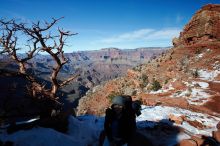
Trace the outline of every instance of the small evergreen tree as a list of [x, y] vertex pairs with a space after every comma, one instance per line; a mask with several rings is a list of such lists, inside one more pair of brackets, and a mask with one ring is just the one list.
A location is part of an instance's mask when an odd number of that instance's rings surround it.
[[148, 77], [146, 74], [142, 74], [140, 79], [141, 79], [140, 87], [143, 88], [147, 86], [149, 82]]
[[151, 89], [154, 91], [157, 91], [162, 88], [162, 87], [158, 81], [154, 79], [153, 80]]
[[199, 73], [197, 68], [196, 70], [193, 70], [192, 74], [194, 78], [198, 78], [199, 77]]

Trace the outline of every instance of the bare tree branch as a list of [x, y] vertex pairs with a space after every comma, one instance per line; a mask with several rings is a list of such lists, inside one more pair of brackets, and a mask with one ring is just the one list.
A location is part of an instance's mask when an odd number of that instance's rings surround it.
[[60, 84], [58, 85], [61, 87], [62, 87], [68, 84], [72, 81], [76, 79], [76, 78], [80, 76], [79, 74], [74, 76], [73, 76], [67, 79]]
[[[19, 67], [19, 72], [24, 75], [32, 82], [32, 86], [33, 96], [37, 96], [39, 93], [47, 96], [52, 99], [57, 99], [56, 94], [59, 88], [67, 84], [71, 81], [75, 79], [78, 75], [71, 77], [59, 84], [57, 78], [59, 72], [64, 64], [68, 62], [68, 61], [65, 57], [63, 49], [65, 45], [65, 40], [70, 36], [75, 35], [78, 33], [72, 34], [68, 31], [63, 31], [65, 30], [58, 29], [58, 35], [52, 35], [49, 31], [53, 25], [54, 26], [60, 19], [63, 19], [63, 17], [56, 19], [52, 17], [52, 22], [44, 22], [43, 24], [39, 21], [36, 23], [32, 23], [31, 27], [23, 23], [17, 23], [14, 19], [7, 21], [4, 19], [0, 19], [1, 33], [2, 31], [0, 42], [0, 46], [2, 46], [2, 53], [8, 53], [9, 56], [18, 63]], [[52, 85], [51, 89], [45, 89], [44, 85], [40, 84], [31, 76], [26, 73], [26, 67], [27, 61], [33, 58], [35, 54], [39, 52], [39, 51], [48, 53], [52, 57], [55, 62], [51, 75], [51, 81]], [[30, 43], [25, 46], [29, 48], [29, 50], [26, 54], [26, 57], [20, 59], [17, 55], [17, 51], [19, 48], [17, 46], [18, 39], [16, 35], [17, 32], [22, 33], [28, 38], [27, 42]]]

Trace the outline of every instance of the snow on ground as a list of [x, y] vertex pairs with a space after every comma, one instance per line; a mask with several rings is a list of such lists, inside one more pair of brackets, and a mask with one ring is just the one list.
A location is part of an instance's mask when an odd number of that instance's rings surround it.
[[178, 91], [170, 96], [171, 97], [182, 97], [186, 99], [190, 104], [197, 105], [201, 105], [208, 101], [210, 99], [211, 95], [206, 92], [205, 90], [208, 89], [209, 85], [210, 84], [206, 82], [192, 81], [192, 83], [187, 82], [183, 82], [188, 88], [186, 90]]
[[171, 95], [170, 96], [171, 98], [184, 97], [185, 98], [190, 96], [191, 94], [191, 90], [187, 89], [188, 90], [181, 91], [179, 90], [174, 93]]
[[1, 140], [4, 141], [10, 141], [14, 142], [14, 145], [19, 146], [49, 146], [47, 145], [56, 146], [64, 146], [77, 145], [82, 146], [80, 142], [75, 139], [74, 139], [71, 137], [62, 133], [61, 133], [49, 128], [43, 128], [39, 127], [37, 128], [33, 128], [30, 130], [23, 131], [19, 131], [15, 133], [9, 135], [1, 132], [0, 137]]
[[209, 83], [205, 82], [201, 82], [193, 81], [192, 84], [194, 85], [198, 84], [202, 89], [207, 89], [209, 87]]
[[196, 105], [201, 105], [208, 101], [211, 96], [212, 95], [210, 95], [201, 89], [197, 89], [193, 88], [191, 94], [191, 96], [189, 97], [187, 97], [187, 101], [191, 104]]
[[7, 134], [5, 130], [1, 130], [0, 133], [0, 140], [7, 141], [12, 141], [14, 142], [16, 146], [49, 146], [47, 145], [56, 146], [77, 146], [98, 145], [98, 139], [100, 132], [103, 128], [104, 119], [102, 118], [98, 118], [94, 116], [82, 116], [84, 117], [79, 117], [77, 118], [73, 117], [69, 117], [69, 129], [68, 134], [64, 134], [56, 131], [52, 129], [48, 128], [37, 127], [30, 130], [23, 130], [16, 132], [12, 134]]
[[217, 61], [212, 65], [214, 70], [220, 70], [220, 65], [219, 61]]
[[69, 129], [68, 134], [74, 138], [81, 142], [81, 144], [86, 146], [86, 145], [90, 144], [94, 145], [98, 145], [98, 140], [100, 132], [103, 130], [104, 120], [104, 118], [102, 117], [98, 117], [100, 118], [90, 115], [86, 115], [88, 116], [81, 116], [76, 119], [77, 118], [71, 117], [70, 116], [69, 125]]
[[[16, 146], [46, 146], [50, 145], [57, 146], [68, 146], [72, 145], [79, 146], [88, 146], [86, 145], [97, 146], [98, 144], [98, 140], [101, 130], [103, 130], [104, 117], [87, 116], [82, 116], [78, 117], [69, 117], [69, 129], [67, 134], [61, 133], [49, 128], [38, 127], [27, 130], [23, 130], [16, 132], [12, 134], [7, 134], [5, 130], [1, 129], [0, 132], [0, 140], [5, 141], [13, 141]], [[178, 116], [184, 115], [187, 119], [192, 121], [196, 120], [201, 123], [207, 127], [206, 129], [198, 129], [190, 125], [185, 120], [182, 125], [177, 125], [187, 130], [194, 134], [198, 134], [211, 135], [211, 131], [216, 130], [216, 125], [220, 118], [215, 117], [200, 113], [192, 112], [191, 111], [173, 107], [159, 106], [154, 107], [146, 106], [142, 106], [142, 113], [137, 119], [137, 125], [138, 129], [143, 129], [147, 127], [153, 127], [159, 122], [165, 122], [169, 124], [172, 123], [168, 121], [169, 114], [172, 114]], [[188, 138], [186, 134], [180, 132], [177, 136], [178, 141], [182, 139]]]
[[209, 83], [200, 81], [192, 81], [191, 83], [184, 81], [182, 82], [188, 87], [194, 87], [198, 85], [200, 88], [204, 89], [208, 89], [209, 85]]
[[200, 70], [198, 71], [200, 79], [210, 81], [214, 81], [215, 77], [216, 77], [220, 74], [220, 70], [209, 71], [205, 70]]
[[190, 83], [185, 81], [181, 81], [188, 87], [192, 87], [193, 85]]
[[176, 116], [180, 116], [183, 115], [188, 119], [191, 121], [197, 120], [197, 121], [201, 123], [207, 127], [206, 129], [198, 129], [190, 125], [185, 120], [182, 125], [177, 125], [187, 130], [194, 134], [202, 134], [206, 135], [211, 136], [211, 132], [214, 130], [216, 130], [216, 126], [217, 124], [220, 120], [220, 118], [212, 116], [206, 114], [198, 113], [183, 109], [175, 107], [159, 106], [152, 107], [148, 106], [142, 106], [142, 113], [138, 118], [137, 116], [137, 121], [141, 123], [137, 125], [139, 128], [150, 127], [155, 126], [156, 123], [148, 122], [142, 122], [145, 121], [161, 121], [168, 122], [169, 115], [172, 114]]
[[202, 53], [200, 54], [199, 54], [195, 57], [197, 58], [201, 58], [205, 55]]

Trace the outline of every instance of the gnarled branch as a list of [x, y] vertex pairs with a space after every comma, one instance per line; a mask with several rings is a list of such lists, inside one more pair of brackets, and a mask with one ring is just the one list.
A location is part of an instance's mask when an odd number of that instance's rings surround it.
[[[0, 46], [2, 46], [3, 51], [0, 52], [4, 53], [8, 53], [9, 56], [18, 63], [19, 67], [19, 72], [27, 77], [32, 83], [33, 96], [36, 96], [37, 93], [40, 93], [49, 97], [49, 98], [56, 99], [56, 94], [59, 88], [67, 84], [76, 78], [76, 76], [67, 79], [60, 84], [58, 82], [57, 77], [63, 65], [69, 61], [65, 57], [63, 49], [64, 45], [65, 47], [65, 42], [66, 38], [72, 35], [76, 35], [77, 34], [72, 34], [68, 31], [64, 31], [58, 28], [58, 35], [51, 35], [49, 31], [59, 20], [63, 18], [63, 17], [56, 19], [52, 17], [52, 22], [46, 22], [43, 24], [39, 21], [36, 23], [34, 23], [30, 26], [24, 23], [17, 23], [14, 19], [7, 21], [5, 19], [1, 19], [0, 22], [1, 29], [0, 30], [2, 32], [0, 42]], [[26, 73], [26, 68], [25, 66], [28, 60], [32, 59], [36, 53], [40, 52], [38, 51], [46, 52], [52, 57], [55, 62], [51, 75], [51, 81], [52, 85], [51, 89], [46, 89], [43, 85], [38, 83], [34, 78]], [[18, 39], [16, 33], [18, 32], [24, 34], [28, 38], [27, 42], [30, 44], [26, 45], [30, 50], [26, 53], [26, 57], [20, 59], [17, 54], [18, 47], [17, 46]], [[51, 42], [54, 42], [52, 46]]]

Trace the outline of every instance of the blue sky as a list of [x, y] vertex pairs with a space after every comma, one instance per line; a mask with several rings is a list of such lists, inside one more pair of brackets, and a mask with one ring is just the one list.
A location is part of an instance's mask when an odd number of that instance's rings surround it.
[[171, 41], [174, 36], [178, 36], [185, 24], [190, 20], [194, 13], [204, 5], [210, 3], [219, 3], [219, 0], [61, 0], [0, 0], [0, 17], [9, 18], [18, 18], [24, 21], [29, 22], [40, 20], [45, 20], [49, 21], [52, 17], [58, 18], [64, 16], [65, 18], [60, 21], [55, 27], [61, 27], [67, 30], [79, 33], [78, 35], [72, 37], [67, 40], [69, 46], [65, 47], [65, 52], [70, 52], [82, 50], [97, 50], [102, 48], [111, 47], [126, 48], [149, 47], [156, 46], [163, 47], [171, 45]]

